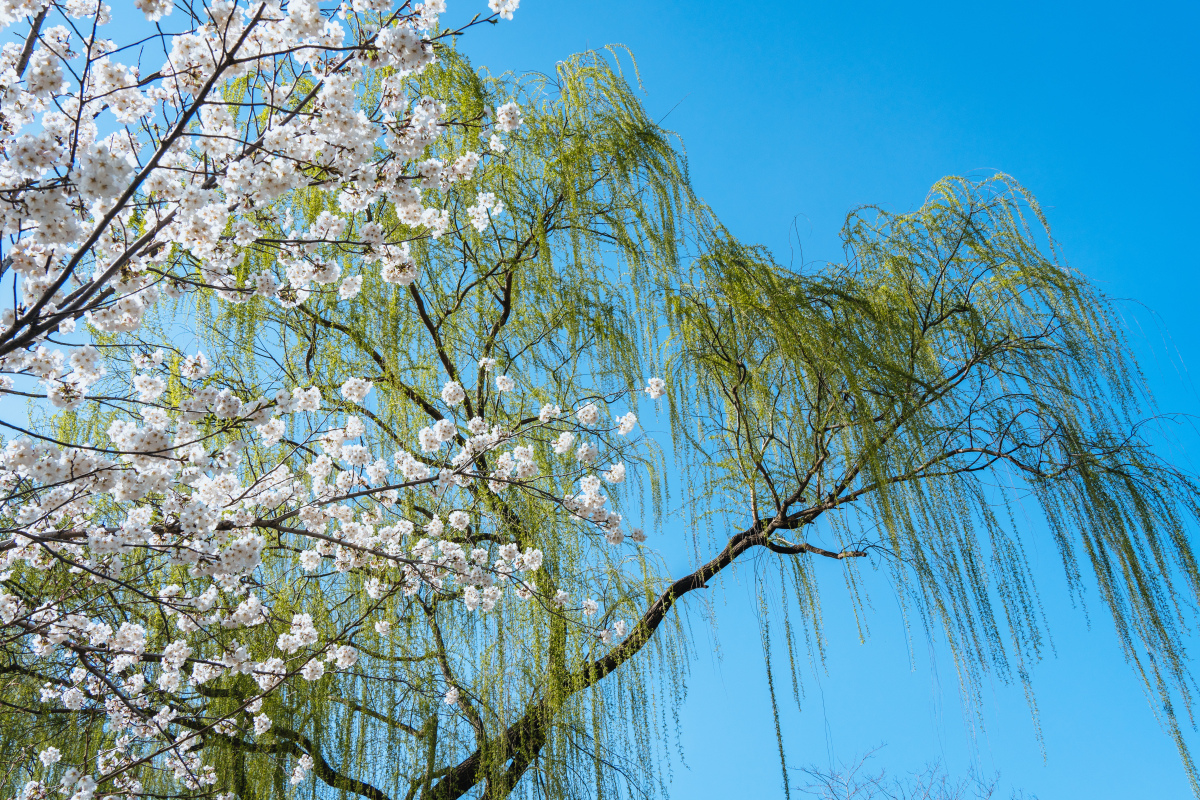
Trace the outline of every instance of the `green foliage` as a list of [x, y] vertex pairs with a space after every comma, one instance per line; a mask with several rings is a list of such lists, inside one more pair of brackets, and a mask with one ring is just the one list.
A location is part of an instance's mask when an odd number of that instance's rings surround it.
[[[357, 669], [290, 685], [263, 706], [274, 722], [271, 733], [251, 739], [247, 720], [205, 733], [204, 755], [242, 800], [292, 795], [388, 797], [613, 797], [663, 793], [664, 740], [684, 691], [689, 626], [669, 605], [758, 546], [775, 553], [790, 592], [782, 633], [796, 698], [801, 637], [818, 659], [824, 650], [818, 573], [841, 572], [855, 601], [865, 604], [860, 562], [885, 569], [914, 620], [949, 642], [970, 698], [987, 672], [1024, 682], [1047, 646], [1017, 506], [1035, 504], [1043, 510], [1073, 586], [1094, 574], [1128, 655], [1153, 695], [1192, 708], [1191, 680], [1181, 638], [1200, 586], [1189, 530], [1197, 514], [1195, 482], [1155, 456], [1142, 432], [1149, 403], [1109, 302], [1058, 260], [1035, 201], [1009, 178], [944, 180], [914, 214], [856, 211], [845, 227], [846, 263], [811, 272], [789, 270], [729, 235], [693, 196], [679, 143], [645, 114], [614, 53], [576, 55], [547, 76], [492, 78], [449, 49], [411, 92], [445, 98], [457, 132], [430, 151], [445, 162], [477, 147], [482, 112], [515, 97], [526, 123], [468, 184], [429, 191], [427, 202], [451, 209], [451, 230], [436, 240], [405, 224], [384, 200], [355, 216], [339, 211], [333, 168], [259, 216], [268, 235], [306, 226], [323, 210], [346, 216], [351, 232], [378, 221], [392, 239], [411, 238], [421, 277], [409, 288], [383, 282], [377, 266], [323, 243], [319, 254], [365, 280], [355, 299], [317, 293], [293, 310], [259, 298], [238, 306], [201, 291], [144, 329], [190, 353], [194, 334], [216, 365], [210, 384], [250, 399], [297, 386], [318, 386], [334, 420], [358, 413], [376, 458], [414, 447], [418, 431], [440, 417], [437, 394], [450, 378], [468, 387], [467, 412], [510, 430], [548, 401], [576, 407], [596, 397], [637, 399], [644, 377], [667, 367], [673, 452], [624, 453], [638, 480], [616, 501], [626, 513], [664, 521], [668, 468], [679, 467], [693, 530], [707, 529], [726, 550], [690, 583], [667, 584], [663, 566], [645, 551], [622, 557], [546, 495], [477, 491], [470, 511], [493, 526], [471, 536], [543, 549], [545, 561], [534, 582], [545, 596], [563, 588], [581, 599], [602, 586], [608, 615], [643, 620], [611, 654], [549, 603], [504, 603], [490, 616], [464, 614], [456, 596], [370, 595], [354, 573], [298, 574], [295, 553], [309, 545], [287, 521], [262, 530], [269, 542], [257, 589], [275, 597], [273, 622], [250, 630], [214, 631], [214, 644], [267, 659], [293, 613], [309, 613], [320, 630], [343, 632], [363, 653]], [[17, 654], [4, 651], [0, 691], [11, 710], [0, 721], [0, 762], [32, 742], [56, 741], [73, 761], [115, 744], [100, 722], [75, 730], [36, 700], [42, 677]], [[241, 441], [245, 477], [260, 475], [282, 460], [298, 472], [314, 455], [298, 422], [274, 448], [248, 433], [207, 423], [212, 448]], [[181, 725], [201, 728], [253, 697], [249, 677], [228, 675], [174, 697]], [[118, 605], [161, 645], [174, 634], [130, 582]], [[495, 192], [507, 210], [482, 234], [467, 223], [466, 206], [481, 191]], [[420, 523], [448, 511], [424, 495], [401, 494], [393, 515]], [[63, 438], [100, 437], [109, 422], [104, 410], [57, 422]], [[336, 389], [351, 375], [375, 381], [374, 403], [364, 410], [343, 402]], [[249, 247], [239, 277], [284, 268], [277, 252]], [[301, 751], [317, 755], [317, 783], [291, 788], [286, 778]], [[537, 440], [538, 465], [569, 494], [565, 461]], [[519, 399], [497, 394], [481, 358], [518, 381]], [[133, 367], [114, 355], [107, 384], [121, 396]], [[1164, 718], [1192, 771], [1174, 705], [1164, 703]], [[460, 709], [448, 714], [441, 696], [448, 682], [463, 689]], [[154, 339], [146, 334], [112, 343], [137, 351]], [[199, 584], [181, 569], [158, 583]], [[378, 636], [368, 621], [391, 621], [391, 636]]]
[[[1091, 570], [1126, 652], [1175, 737], [1190, 774], [1195, 774], [1170, 697], [1190, 711], [1193, 691], [1182, 640], [1197, 597], [1197, 567], [1188, 532], [1197, 519], [1196, 482], [1153, 453], [1152, 407], [1112, 306], [1085, 278], [1059, 263], [1037, 202], [1006, 175], [981, 181], [949, 178], [938, 183], [921, 209], [905, 215], [865, 208], [850, 215], [843, 233], [848, 262], [809, 274], [783, 269], [762, 252], [721, 235], [683, 280], [665, 288], [673, 334], [672, 388], [678, 430], [689, 434], [692, 485], [703, 485], [715, 508], [745, 508], [750, 519], [777, 520], [778, 543], [789, 529], [836, 543], [836, 551], [869, 550], [926, 631], [943, 634], [954, 654], [969, 698], [976, 698], [984, 670], [1027, 684], [1030, 666], [1048, 646], [1026, 551], [1025, 511], [1040, 509], [1076, 592]], [[811, 559], [794, 554], [791, 575], [799, 610], [820, 640], [820, 614]], [[856, 600], [862, 585], [851, 564], [846, 580]]]

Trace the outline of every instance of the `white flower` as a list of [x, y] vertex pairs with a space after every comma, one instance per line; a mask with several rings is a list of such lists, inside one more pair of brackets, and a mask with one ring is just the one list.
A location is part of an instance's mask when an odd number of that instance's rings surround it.
[[201, 351], [192, 356], [188, 356], [184, 361], [181, 367], [181, 374], [186, 378], [195, 379], [205, 377], [209, 372], [210, 366], [208, 360]]
[[97, 784], [96, 780], [91, 775], [84, 775], [73, 782], [76, 790], [71, 800], [92, 800]]
[[443, 418], [435, 423], [432, 429], [434, 434], [440, 442], [445, 442], [454, 439], [457, 434], [457, 427], [453, 420]]
[[444, 702], [448, 705], [458, 705], [460, 698], [460, 693], [458, 687], [450, 687], [446, 692], [444, 696]]
[[433, 428], [425, 427], [418, 432], [418, 439], [422, 451], [428, 453], [435, 452], [439, 450], [443, 441], [438, 437]]
[[261, 735], [270, 729], [272, 725], [272, 721], [266, 713], [262, 713], [253, 718], [253, 727], [255, 735]]
[[39, 755], [40, 760], [44, 766], [48, 767], [60, 761], [61, 757], [61, 752], [57, 747], [49, 746], [41, 751]]
[[317, 680], [323, 676], [325, 672], [325, 662], [318, 659], [310, 659], [301, 670], [301, 674], [304, 679], [311, 682]]
[[637, 423], [637, 418], [631, 411], [623, 416], [617, 418], [618, 428], [619, 435], [627, 435], [633, 430]]
[[535, 571], [541, 568], [544, 557], [541, 549], [529, 548], [521, 556], [521, 568], [525, 571]]
[[358, 659], [358, 651], [354, 648], [348, 645], [344, 645], [334, 650], [334, 658], [335, 664], [338, 669], [346, 669], [354, 665]]
[[449, 406], [455, 406], [460, 404], [466, 399], [466, 394], [462, 386], [457, 382], [451, 381], [444, 386], [441, 393], [442, 400]]
[[285, 422], [278, 418], [274, 418], [263, 425], [256, 426], [256, 429], [262, 438], [265, 444], [270, 445], [278, 444], [286, 430]]
[[312, 621], [311, 614], [294, 614], [292, 622], [290, 632], [279, 635], [277, 645], [288, 654], [294, 653], [301, 648], [315, 643], [318, 638], [318, 634]]
[[577, 410], [576, 416], [581, 424], [589, 426], [593, 425], [599, 420], [599, 409], [594, 403], [590, 403]]
[[666, 382], [662, 379], [657, 377], [653, 377], [648, 380], [648, 384], [644, 391], [653, 399], [657, 400], [666, 394]]
[[392, 628], [392, 623], [385, 620], [379, 620], [374, 623], [374, 630], [381, 636], [387, 637], [390, 633]]
[[449, 525], [459, 531], [465, 531], [469, 525], [470, 521], [470, 517], [466, 512], [459, 510], [455, 510], [450, 513], [448, 519]]
[[147, 375], [136, 375], [133, 379], [133, 385], [138, 394], [138, 400], [142, 402], [153, 402], [165, 391], [166, 383], [163, 379]]
[[319, 388], [314, 386], [307, 389], [295, 389], [291, 396], [295, 404], [295, 409], [299, 411], [318, 411], [320, 408], [321, 397]]
[[355, 297], [360, 293], [363, 280], [361, 276], [356, 276], [345, 278], [340, 285], [338, 291], [340, 299], [349, 299]]
[[[515, 103], [510, 102], [502, 105], [496, 109], [496, 118], [495, 123], [498, 130], [509, 132], [518, 129], [522, 124], [523, 120], [519, 106]], [[499, 10], [495, 4], [495, 0], [493, 0], [492, 10]], [[516, 9], [516, 3], [512, 3], [512, 8]], [[511, 18], [511, 10], [508, 17]]]
[[485, 230], [492, 218], [500, 215], [504, 208], [503, 203], [491, 192], [479, 193], [476, 204], [466, 210], [474, 228], [481, 232]]
[[151, 22], [155, 22], [171, 13], [173, 9], [173, 4], [172, 0], [134, 0], [134, 5], [145, 14], [147, 20]]
[[479, 360], [478, 366], [486, 372], [494, 368], [497, 362], [495, 358], [485, 357]]
[[473, 586], [466, 586], [463, 591], [463, 599], [464, 605], [468, 611], [474, 611], [479, 607], [481, 600], [481, 596], [479, 590]]
[[489, 0], [489, 7], [492, 11], [497, 13], [501, 18], [511, 20], [513, 17], [513, 12], [518, 8], [520, 0]]
[[515, 387], [515, 381], [507, 375], [501, 375], [496, 378], [496, 385], [499, 392], [507, 392], [512, 391]]
[[241, 409], [242, 404], [241, 400], [228, 389], [223, 389], [218, 394], [212, 403], [212, 407], [214, 415], [221, 419], [231, 419], [237, 417]]
[[624, 463], [618, 463], [613, 465], [605, 475], [605, 479], [611, 483], [619, 483], [624, 481], [626, 470]]
[[289, 779], [289, 783], [294, 786], [302, 782], [314, 765], [314, 761], [310, 755], [304, 754], [299, 759]]
[[353, 377], [345, 381], [341, 388], [341, 394], [349, 401], [353, 403], [360, 404], [371, 390], [373, 383], [361, 378]]
[[385, 282], [405, 286], [411, 285], [418, 275], [418, 267], [411, 257], [406, 244], [401, 249], [391, 248], [385, 249], [383, 254], [380, 275]]
[[583, 602], [582, 607], [583, 613], [588, 616], [594, 615], [597, 611], [599, 607], [597, 602], [590, 598]]
[[81, 771], [77, 768], [71, 767], [64, 771], [60, 784], [65, 789], [69, 789], [75, 785], [80, 779], [82, 775]]
[[[14, 595], [6, 593], [0, 596], [0, 623], [9, 624], [21, 614], [24, 607], [22, 601]], [[13, 450], [10, 443], [10, 451]]]
[[564, 455], [569, 452], [575, 440], [574, 434], [568, 431], [563, 431], [558, 437], [553, 447], [554, 452], [559, 455]]

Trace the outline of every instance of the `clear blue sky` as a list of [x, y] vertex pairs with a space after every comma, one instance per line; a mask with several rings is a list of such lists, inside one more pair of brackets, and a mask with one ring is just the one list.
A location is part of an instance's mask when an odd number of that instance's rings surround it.
[[[1200, 415], [1200, 393], [1189, 371], [1200, 365], [1196, 237], [1200, 172], [1200, 3], [1173, 3], [1142, 7], [1112, 3], [853, 3], [801, 0], [739, 4], [701, 0], [524, 0], [513, 21], [465, 37], [462, 48], [493, 71], [552, 70], [555, 62], [582, 49], [620, 42], [634, 50], [646, 89], [645, 105], [684, 138], [696, 188], [738, 237], [770, 246], [782, 262], [839, 259], [837, 232], [848, 210], [863, 203], [909, 211], [943, 175], [1005, 170], [1030, 188], [1044, 205], [1068, 261], [1124, 302], [1139, 355], [1162, 409]], [[806, 670], [802, 713], [785, 704], [782, 723], [790, 764], [826, 766], [886, 743], [875, 763], [901, 773], [938, 758], [959, 775], [972, 766], [1001, 773], [1003, 798], [1014, 787], [1045, 800], [1187, 800], [1191, 795], [1172, 743], [1156, 723], [1093, 591], [1088, 598], [1091, 621], [1068, 602], [1054, 548], [1034, 534], [1033, 556], [1057, 652], [1033, 671], [1045, 748], [1039, 744], [1024, 697], [1015, 686], [989, 685], [981, 729], [959, 703], [953, 664], [917, 635], [911, 653], [894, 603], [878, 593], [866, 644], [836, 589], [835, 563], [826, 600], [829, 657], [824, 669]], [[719, 622], [715, 637], [696, 617], [697, 653], [680, 722], [686, 766], [674, 765], [671, 789], [676, 798], [770, 798], [783, 796], [748, 570], [711, 591]], [[689, 568], [686, 531], [668, 529], [658, 543], [679, 574]], [[485, 0], [451, 0], [448, 22], [485, 8]], [[1197, 471], [1196, 436], [1185, 437], [1175, 456]]]
[[[1045, 206], [1068, 261], [1125, 302], [1138, 354], [1163, 409], [1200, 413], [1200, 397], [1187, 370], [1199, 364], [1196, 237], [1200, 168], [1200, 3], [1005, 3], [671, 2], [664, 0], [524, 0], [514, 22], [467, 37], [463, 49], [494, 70], [547, 70], [570, 53], [615, 42], [632, 47], [642, 71], [648, 108], [683, 136], [697, 189], [739, 237], [769, 245], [782, 260], [817, 261], [839, 258], [836, 233], [848, 209], [869, 203], [905, 211], [918, 205], [931, 184], [945, 174], [1005, 170], [1029, 187]], [[973, 764], [1002, 774], [1003, 795], [1012, 786], [1042, 798], [1187, 798], [1191, 795], [1173, 746], [1156, 724], [1135, 676], [1127, 669], [1094, 591], [1088, 596], [1091, 622], [1067, 602], [1054, 551], [1044, 538], [1032, 548], [1058, 654], [1034, 670], [1044, 736], [1044, 757], [1020, 690], [1002, 685], [989, 686], [983, 729], [973, 729], [959, 702], [952, 663], [916, 639], [913, 668], [895, 606], [879, 595], [867, 644], [860, 644], [848, 609], [829, 601], [830, 653], [826, 671], [807, 670], [804, 712], [788, 711], [782, 720], [790, 763], [826, 765], [886, 742], [877, 763], [902, 772], [938, 757], [959, 774]], [[699, 658], [681, 720], [687, 768], [675, 767], [672, 791], [679, 798], [782, 797], [772, 725], [746, 573], [715, 592], [721, 656], [710, 656], [710, 635], [697, 623]], [[668, 531], [661, 545], [681, 572], [686, 566], [682, 531]], [[1175, 455], [1196, 469], [1194, 448], [1183, 445]]]

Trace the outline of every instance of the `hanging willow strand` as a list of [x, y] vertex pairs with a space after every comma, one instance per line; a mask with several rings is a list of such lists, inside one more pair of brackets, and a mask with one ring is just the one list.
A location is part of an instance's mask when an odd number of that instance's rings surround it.
[[[258, 580], [274, 591], [276, 614], [309, 613], [322, 631], [346, 626], [362, 655], [355, 669], [287, 685], [266, 701], [273, 729], [253, 737], [246, 725], [212, 728], [256, 696], [250, 676], [230, 674], [170, 698], [179, 727], [204, 731], [198, 748], [239, 798], [364, 796], [370, 800], [665, 795], [669, 724], [682, 701], [691, 646], [686, 598], [755, 558], [779, 559], [794, 604], [781, 634], [824, 653], [818, 578], [842, 574], [856, 604], [865, 605], [863, 566], [884, 570], [911, 620], [950, 645], [968, 698], [976, 700], [985, 674], [1027, 684], [1047, 641], [1025, 548], [1038, 531], [1016, 524], [1018, 505], [1040, 508], [1074, 588], [1095, 579], [1125, 648], [1196, 780], [1182, 730], [1189, 723], [1194, 689], [1182, 642], [1200, 585], [1189, 537], [1197, 515], [1195, 482], [1156, 456], [1148, 440], [1153, 410], [1111, 304], [1061, 261], [1035, 200], [1009, 177], [943, 180], [911, 215], [860, 209], [845, 226], [846, 263], [802, 272], [778, 266], [764, 249], [738, 243], [693, 194], [679, 142], [644, 113], [618, 51], [577, 55], [548, 75], [493, 78], [448, 48], [420, 78], [420, 89], [447, 102], [453, 119], [469, 120], [515, 96], [526, 124], [473, 180], [503, 201], [505, 211], [484, 234], [471, 229], [466, 208], [451, 207], [450, 235], [413, 244], [421, 276], [409, 288], [388, 284], [356, 253], [328, 254], [365, 281], [348, 303], [317, 294], [294, 309], [260, 300], [233, 306], [202, 290], [144, 325], [139, 338], [111, 335], [104, 343], [133, 350], [195, 334], [214, 363], [212, 383], [250, 398], [278, 384], [318, 387], [331, 399], [346, 374], [369, 377], [380, 400], [370, 411], [334, 401], [333, 414], [360, 414], [373, 452], [413, 449], [419, 430], [440, 418], [438, 394], [448, 377], [469, 388], [465, 406], [513, 429], [537, 413], [498, 400], [479, 359], [490, 358], [529, 391], [528, 404], [622, 397], [634, 408], [644, 377], [664, 367], [670, 394], [670, 445], [626, 456], [637, 478], [615, 502], [632, 518], [644, 513], [665, 536], [692, 530], [707, 554], [694, 572], [673, 579], [650, 550], [614, 550], [545, 494], [479, 490], [473, 502], [496, 523], [495, 539], [542, 549], [546, 561], [531, 579], [541, 594], [600, 592], [605, 616], [630, 620], [626, 638], [607, 647], [551, 603], [504, 603], [489, 615], [467, 615], [453, 592], [370, 597], [356, 572], [295, 577], [301, 531], [285, 522], [261, 526], [269, 543]], [[13, 646], [0, 665], [0, 764], [16, 764], [30, 741], [60, 741], [65, 759], [82, 762], [116, 743], [101, 719], [60, 714], [37, 700], [44, 675]], [[335, 205], [336, 192], [315, 174], [308, 186], [258, 214], [265, 239], [291, 216], [301, 228]], [[64, 442], [102, 438], [113, 414], [101, 408], [44, 421]], [[277, 631], [265, 627], [213, 632], [214, 644], [271, 653]], [[131, 589], [119, 598], [156, 641], [169, 639], [168, 620], [143, 614]], [[475, 144], [466, 125], [433, 153], [447, 163]], [[239, 279], [276, 265], [272, 250], [247, 248]], [[293, 788], [287, 777], [300, 755], [312, 757], [314, 782]], [[405, 231], [394, 207], [379, 200], [368, 214], [390, 230]], [[251, 443], [243, 469], [269, 470], [273, 454]], [[428, 519], [434, 511], [401, 495], [397, 508], [411, 519]], [[127, 386], [133, 367], [116, 361], [105, 381]], [[548, 442], [536, 443], [545, 474], [555, 475]], [[147, 775], [142, 790], [167, 793], [170, 781]], [[366, 621], [391, 622], [390, 636], [375, 636]], [[442, 699], [446, 684], [461, 694], [453, 710]], [[297, 445], [292, 466], [299, 470], [312, 456]], [[9, 795], [19, 791], [15, 769], [2, 781]], [[668, 512], [678, 494], [689, 513]], [[380, 87], [357, 87], [368, 102]], [[212, 431], [218, 446], [236, 434]]]

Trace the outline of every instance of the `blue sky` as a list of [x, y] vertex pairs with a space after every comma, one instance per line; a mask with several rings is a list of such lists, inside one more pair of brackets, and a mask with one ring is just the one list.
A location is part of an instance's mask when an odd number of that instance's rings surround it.
[[[914, 4], [807, 2], [716, 3], [709, 0], [524, 0], [513, 21], [466, 36], [462, 48], [493, 71], [551, 70], [555, 62], [579, 50], [617, 42], [630, 46], [641, 70], [647, 107], [683, 138], [697, 190], [738, 237], [770, 246], [783, 263], [818, 262], [840, 258], [837, 232], [848, 210], [867, 203], [898, 211], [915, 208], [935, 181], [946, 174], [1008, 172], [1033, 191], [1045, 208], [1067, 260], [1123, 302], [1137, 351], [1162, 409], [1200, 415], [1200, 396], [1190, 370], [1200, 363], [1195, 307], [1200, 261], [1194, 244], [1200, 180], [1200, 4], [1169, 3], [1133, 10], [1130, 4], [1029, 2]], [[868, 641], [860, 643], [854, 618], [836, 590], [837, 565], [831, 563], [825, 610], [831, 649], [825, 666], [806, 670], [802, 712], [784, 703], [782, 725], [790, 764], [826, 766], [884, 744], [875, 763], [900, 773], [939, 758], [958, 775], [973, 767], [1001, 774], [1003, 798], [1012, 787], [1043, 799], [1191, 798], [1174, 746], [1156, 723], [1093, 592], [1088, 596], [1090, 617], [1067, 601], [1056, 552], [1034, 533], [1032, 553], [1057, 652], [1033, 671], [1044, 743], [1039, 743], [1025, 698], [1015, 686], [988, 685], [981, 729], [960, 704], [953, 664], [917, 634], [910, 649], [895, 603], [877, 593]], [[676, 798], [781, 798], [780, 774], [748, 568], [721, 580], [710, 593], [719, 623], [714, 634], [695, 616], [696, 659], [680, 721], [685, 765], [674, 764], [672, 792]], [[668, 529], [659, 544], [678, 574], [688, 569], [688, 532]], [[485, 8], [485, 0], [451, 0], [449, 21]], [[1172, 456], [1198, 472], [1194, 434]]]
[[[547, 70], [570, 53], [615, 42], [628, 45], [638, 59], [650, 111], [683, 137], [697, 189], [738, 237], [770, 246], [785, 264], [838, 259], [837, 231], [848, 210], [867, 203], [898, 211], [915, 208], [938, 177], [1007, 171], [1033, 191], [1044, 206], [1068, 261], [1122, 301], [1136, 349], [1162, 409], [1197, 414], [1200, 398], [1189, 369], [1200, 362], [1195, 305], [1199, 261], [1194, 244], [1200, 172], [1200, 4], [1166, 3], [1141, 7], [1112, 3], [889, 3], [771, 2], [524, 0], [513, 22], [466, 37], [463, 49], [494, 70]], [[901, 773], [941, 758], [953, 772], [1000, 771], [1004, 797], [1011, 786], [1041, 798], [1190, 798], [1173, 744], [1157, 725], [1093, 591], [1086, 614], [1067, 600], [1055, 551], [1035, 534], [1033, 558], [1057, 652], [1033, 671], [1045, 746], [1039, 744], [1023, 694], [1016, 687], [988, 685], [982, 729], [962, 710], [952, 663], [917, 635], [910, 652], [897, 610], [884, 593], [876, 596], [869, 641], [860, 644], [851, 612], [828, 594], [829, 659], [824, 669], [806, 669], [803, 711], [785, 710], [782, 722], [790, 764], [826, 766], [886, 743], [875, 763]], [[672, 792], [678, 798], [783, 796], [747, 569], [712, 593], [720, 624], [714, 637], [697, 618], [698, 653], [681, 722], [686, 767], [675, 766]], [[666, 531], [661, 545], [679, 572], [687, 567], [684, 530]], [[1172, 455], [1195, 471], [1194, 436], [1183, 433]], [[466, 13], [459, 0], [450, 14]]]

